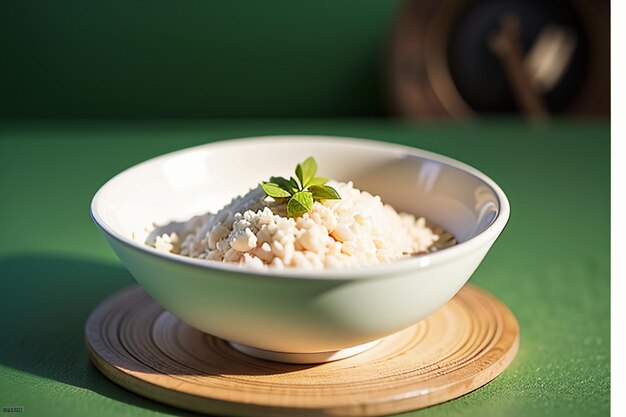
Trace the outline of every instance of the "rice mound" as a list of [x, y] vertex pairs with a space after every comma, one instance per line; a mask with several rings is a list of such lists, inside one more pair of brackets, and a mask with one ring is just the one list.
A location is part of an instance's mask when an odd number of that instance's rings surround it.
[[159, 234], [152, 244], [158, 250], [195, 258], [239, 264], [259, 269], [274, 268], [296, 268], [313, 269], [358, 267], [391, 262], [407, 256], [427, 252], [429, 247], [440, 238], [426, 226], [424, 218], [417, 218], [410, 214], [396, 212], [393, 207], [382, 202], [380, 197], [354, 188], [352, 182], [344, 183], [332, 181], [328, 184], [333, 186], [341, 196], [341, 200], [328, 200], [314, 203], [312, 210], [297, 218], [287, 218], [285, 204], [278, 204], [258, 186], [242, 196], [236, 198], [215, 214], [193, 217], [177, 232]]

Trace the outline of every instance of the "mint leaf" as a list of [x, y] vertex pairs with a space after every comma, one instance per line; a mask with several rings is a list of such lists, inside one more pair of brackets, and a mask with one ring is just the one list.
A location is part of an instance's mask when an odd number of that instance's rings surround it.
[[267, 195], [271, 197], [276, 198], [290, 197], [292, 193], [280, 187], [278, 184], [270, 182], [261, 182], [260, 185]]
[[270, 177], [270, 182], [276, 184], [281, 188], [289, 192], [292, 194], [298, 191], [297, 182], [295, 185], [289, 180], [283, 177]]
[[301, 189], [304, 188], [303, 172], [301, 164], [297, 164], [295, 172], [297, 177], [299, 181], [300, 187]]
[[288, 217], [293, 218], [302, 216], [305, 213], [311, 210], [313, 206], [313, 196], [311, 192], [307, 191], [301, 191], [294, 194], [287, 204], [287, 213]]
[[324, 200], [331, 199], [341, 199], [339, 193], [333, 188], [329, 186], [323, 185], [311, 185], [310, 190], [315, 200], [320, 199]]
[[297, 191], [301, 190], [296, 179], [292, 177], [291, 176], [289, 180], [290, 184], [295, 191]]
[[317, 163], [313, 157], [308, 157], [305, 161], [300, 164], [301, 168], [302, 176], [303, 183], [302, 184], [303, 188], [307, 188], [313, 178], [314, 178], [317, 171]]
[[339, 193], [332, 187], [325, 185], [329, 180], [324, 177], [316, 177], [317, 167], [317, 163], [313, 157], [309, 157], [301, 163], [297, 164], [295, 171], [297, 179], [293, 177], [287, 179], [283, 177], [270, 177], [270, 182], [261, 182], [260, 184], [267, 195], [272, 197], [279, 204], [287, 203], [287, 215], [291, 218], [300, 216], [312, 209], [314, 201], [334, 199], [341, 199]]
[[328, 178], [322, 177], [314, 177], [307, 183], [308, 187], [310, 187], [314, 185], [323, 185], [327, 183], [328, 182]]

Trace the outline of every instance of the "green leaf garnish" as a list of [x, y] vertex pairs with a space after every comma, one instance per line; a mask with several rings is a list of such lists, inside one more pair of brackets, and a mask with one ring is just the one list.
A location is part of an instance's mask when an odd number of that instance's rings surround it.
[[301, 182], [303, 189], [309, 186], [310, 181], [314, 178], [317, 171], [317, 164], [313, 157], [308, 157], [305, 161], [298, 165], [296, 169], [296, 173], [298, 173], [298, 169], [299, 167], [302, 175]]
[[270, 182], [261, 182], [260, 185], [267, 195], [274, 198], [291, 197], [291, 193], [287, 190], [284, 189], [278, 184]]
[[[297, 164], [295, 172], [296, 172], [296, 175], [299, 181], [299, 188], [303, 188], [303, 176], [301, 164]], [[293, 180], [293, 177], [292, 178]]]
[[299, 185], [297, 180], [295, 179], [296, 178], [290, 177], [289, 181], [291, 186], [295, 191], [294, 192], [299, 190], [301, 189]]
[[339, 193], [332, 187], [325, 185], [329, 180], [324, 177], [316, 177], [317, 167], [317, 163], [313, 157], [308, 157], [304, 162], [297, 164], [295, 172], [297, 180], [293, 177], [287, 179], [283, 177], [271, 177], [269, 182], [261, 182], [260, 185], [267, 195], [273, 198], [277, 204], [287, 203], [287, 213], [288, 217], [298, 217], [311, 210], [315, 201], [333, 199], [341, 199]]
[[325, 185], [311, 185], [310, 190], [313, 195], [314, 199], [318, 200], [337, 199], [341, 198], [338, 193], [335, 189], [329, 186]]
[[287, 213], [288, 217], [299, 217], [312, 209], [314, 200], [313, 195], [310, 191], [299, 191], [293, 195], [287, 204]]
[[291, 179], [289, 180], [285, 178], [281, 177], [270, 177], [270, 182], [275, 184], [277, 185], [284, 190], [288, 191], [291, 195], [298, 191], [298, 187], [297, 182], [294, 181], [296, 180]]
[[328, 182], [328, 178], [322, 177], [315, 177], [308, 182], [308, 187], [310, 187], [314, 185], [323, 185], [327, 183]]

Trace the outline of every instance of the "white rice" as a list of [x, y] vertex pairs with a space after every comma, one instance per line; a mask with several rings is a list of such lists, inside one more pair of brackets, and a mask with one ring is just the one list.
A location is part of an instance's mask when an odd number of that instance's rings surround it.
[[410, 214], [398, 213], [389, 205], [383, 204], [380, 197], [354, 188], [352, 182], [344, 183], [332, 181], [328, 183], [339, 192], [342, 200], [329, 200], [314, 203], [312, 210], [296, 219], [287, 217], [285, 204], [278, 205], [258, 187], [235, 199], [215, 214], [194, 217], [174, 232], [158, 234], [150, 244], [160, 251], [174, 253], [195, 258], [234, 263], [259, 269], [272, 268], [297, 268], [312, 269], [357, 267], [392, 262], [401, 258], [425, 252], [439, 237], [426, 226], [424, 218], [417, 218]]

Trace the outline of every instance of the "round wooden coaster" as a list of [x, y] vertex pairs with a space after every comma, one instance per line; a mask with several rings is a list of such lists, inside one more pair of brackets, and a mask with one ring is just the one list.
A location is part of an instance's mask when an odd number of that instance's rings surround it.
[[464, 395], [494, 379], [511, 363], [518, 349], [519, 329], [516, 319], [506, 306], [490, 294], [468, 284], [447, 304], [422, 322], [386, 338], [370, 350], [347, 359], [316, 365], [293, 365], [253, 358], [237, 351], [224, 341], [191, 328], [167, 312], [137, 286], [122, 291], [107, 299], [93, 311], [86, 324], [86, 341], [93, 363], [111, 380], [143, 396], [185, 409], [208, 413], [242, 416], [339, 415], [372, 416], [403, 412], [429, 406]]

